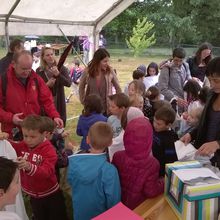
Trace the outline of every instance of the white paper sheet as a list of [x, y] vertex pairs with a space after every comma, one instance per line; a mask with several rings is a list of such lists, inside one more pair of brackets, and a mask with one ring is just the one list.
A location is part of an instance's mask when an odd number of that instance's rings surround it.
[[195, 149], [193, 145], [189, 143], [190, 144], [185, 145], [182, 141], [179, 140], [175, 142], [175, 148], [178, 159], [179, 160], [184, 160], [185, 157], [185, 160], [191, 160], [189, 159], [193, 160], [195, 156], [195, 154], [197, 150], [198, 149]]
[[203, 177], [201, 178], [206, 178], [208, 177], [220, 180], [220, 179], [214, 172], [207, 168], [191, 168], [189, 169], [185, 169], [175, 170], [173, 171], [179, 178], [180, 179], [184, 182], [185, 181], [189, 181], [193, 179], [199, 178]]

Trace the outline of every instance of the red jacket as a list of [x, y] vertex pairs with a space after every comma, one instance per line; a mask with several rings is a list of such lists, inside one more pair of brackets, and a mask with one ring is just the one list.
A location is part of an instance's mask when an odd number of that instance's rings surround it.
[[[7, 85], [5, 107], [3, 105], [2, 87], [2, 83], [0, 79], [0, 121], [2, 124], [2, 130], [10, 134], [11, 136], [11, 131], [13, 127], [17, 127], [12, 122], [13, 115], [16, 113], [24, 113], [23, 117], [24, 119], [27, 115], [34, 114], [40, 115], [41, 107], [42, 107], [48, 116], [52, 118], [60, 117], [58, 112], [57, 112], [54, 104], [52, 95], [50, 91], [45, 83], [41, 77], [40, 77], [32, 70], [31, 74], [28, 78], [27, 86], [25, 87], [22, 83], [16, 76], [14, 72], [14, 69], [11, 64], [8, 70], [7, 75]], [[35, 84], [37, 79], [38, 85]]]
[[153, 197], [158, 195], [162, 193], [164, 188], [164, 184], [163, 179], [159, 179], [159, 171], [160, 167], [159, 163], [152, 155], [152, 145], [153, 133], [151, 125], [146, 118], [138, 118], [129, 122], [125, 130], [124, 138], [124, 142], [125, 150], [116, 152], [113, 157], [112, 163], [117, 167], [119, 174], [121, 184], [122, 194], [122, 201], [125, 205], [131, 209], [133, 209], [149, 197]]
[[55, 165], [57, 160], [57, 156], [56, 152], [54, 148], [49, 141], [46, 140], [33, 149], [29, 148], [23, 141], [18, 143], [12, 142], [11, 143], [14, 148], [19, 158], [21, 156], [31, 163], [31, 171], [27, 172], [23, 170], [20, 171], [21, 177], [21, 182], [22, 190], [32, 197], [38, 198], [47, 196], [55, 192], [59, 189], [59, 185], [57, 181], [57, 178], [55, 174]]

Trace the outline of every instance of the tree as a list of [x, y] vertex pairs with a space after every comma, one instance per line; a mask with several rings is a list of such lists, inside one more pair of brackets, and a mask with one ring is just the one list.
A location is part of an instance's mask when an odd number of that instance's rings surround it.
[[131, 48], [132, 52], [133, 50], [134, 56], [138, 56], [142, 54], [145, 49], [156, 43], [155, 33], [148, 37], [147, 35], [153, 29], [154, 25], [152, 22], [148, 21], [146, 16], [142, 21], [139, 18], [135, 27], [133, 27], [133, 31], [132, 35], [129, 39], [126, 39], [126, 42], [130, 50]]

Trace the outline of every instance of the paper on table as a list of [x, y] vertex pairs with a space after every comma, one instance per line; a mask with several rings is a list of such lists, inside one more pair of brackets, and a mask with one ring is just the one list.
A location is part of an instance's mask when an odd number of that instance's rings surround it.
[[184, 159], [188, 160], [190, 159], [194, 159], [195, 154], [197, 150], [195, 149], [193, 145], [189, 143], [190, 144], [185, 145], [182, 141], [179, 140], [175, 142], [175, 148], [178, 160], [184, 160]]
[[187, 169], [175, 170], [173, 171], [179, 178], [180, 179], [184, 182], [184, 181], [188, 181], [194, 179], [203, 177], [201, 178], [204, 178], [209, 177], [220, 180], [220, 179], [214, 172], [207, 168], [190, 168], [192, 169]]
[[94, 218], [91, 219], [93, 220], [114, 220], [118, 219], [123, 220], [143, 220], [143, 218], [139, 216], [135, 213], [120, 202], [121, 203], [119, 203], [110, 209], [105, 212]]

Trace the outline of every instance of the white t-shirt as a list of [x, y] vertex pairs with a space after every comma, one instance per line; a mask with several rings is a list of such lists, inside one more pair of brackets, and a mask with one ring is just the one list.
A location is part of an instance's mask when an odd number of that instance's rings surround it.
[[112, 139], [112, 141], [113, 141], [111, 146], [108, 147], [108, 150], [110, 162], [112, 161], [114, 153], [118, 152], [116, 151], [121, 151], [125, 149], [123, 140], [124, 134], [124, 130], [122, 130], [118, 136]]
[[16, 213], [5, 211], [0, 211], [0, 219], [3, 220], [21, 220], [21, 219]]
[[144, 82], [146, 90], [148, 90], [149, 87], [153, 86], [158, 83], [159, 75], [160, 74], [157, 75], [144, 77], [143, 84]]

